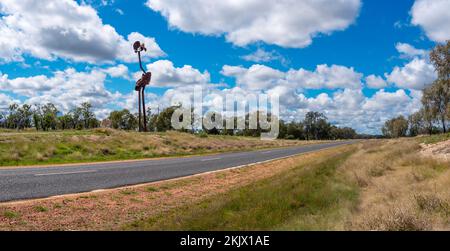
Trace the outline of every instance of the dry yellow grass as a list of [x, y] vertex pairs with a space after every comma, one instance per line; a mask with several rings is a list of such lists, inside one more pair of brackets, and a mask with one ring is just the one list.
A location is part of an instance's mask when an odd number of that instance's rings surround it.
[[361, 144], [359, 149], [342, 167], [342, 171], [353, 179], [361, 188], [359, 208], [348, 222], [347, 229], [356, 230], [435, 230], [450, 229], [450, 163], [421, 155], [419, 143], [414, 139], [400, 139], [387, 141], [371, 141]]

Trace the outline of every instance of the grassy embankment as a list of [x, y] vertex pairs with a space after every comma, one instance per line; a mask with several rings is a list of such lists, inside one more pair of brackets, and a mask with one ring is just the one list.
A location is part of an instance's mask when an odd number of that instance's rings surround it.
[[170, 156], [175, 156], [249, 150], [314, 143], [313, 141], [309, 142], [280, 140], [274, 141], [262, 141], [257, 138], [225, 136], [208, 136], [174, 132], [160, 133], [150, 133], [146, 134], [105, 129], [97, 129], [85, 131], [28, 132], [5, 131], [0, 133], [0, 166], [70, 163], [137, 159]]
[[450, 164], [422, 155], [420, 143], [427, 141], [437, 142], [446, 138], [441, 136], [433, 139], [426, 137], [411, 139], [365, 141], [351, 146], [343, 146], [258, 165], [182, 179], [96, 193], [18, 203], [0, 204], [0, 229], [26, 229], [39, 230], [70, 229], [183, 230], [431, 230], [450, 229]]

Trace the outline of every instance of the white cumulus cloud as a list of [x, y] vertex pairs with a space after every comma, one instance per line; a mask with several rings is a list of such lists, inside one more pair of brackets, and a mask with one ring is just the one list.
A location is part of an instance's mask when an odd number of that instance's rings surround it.
[[[152, 76], [151, 86], [164, 87], [171, 87], [191, 85], [204, 85], [210, 83], [210, 75], [208, 71], [201, 72], [200, 70], [196, 69], [189, 65], [185, 65], [182, 67], [175, 67], [171, 61], [167, 60], [160, 60], [153, 63], [147, 65], [147, 69], [153, 73]], [[138, 72], [135, 77], [140, 77], [142, 73]]]
[[1, 113], [1, 112], [7, 110], [11, 104], [15, 103], [19, 103], [19, 101], [14, 99], [8, 95], [4, 94], [5, 93], [0, 93], [0, 115]]
[[103, 70], [105, 72], [109, 75], [114, 78], [120, 78], [129, 79], [129, 71], [128, 67], [122, 64], [118, 64], [120, 65], [110, 67]]
[[362, 83], [361, 82], [362, 74], [357, 72], [352, 68], [336, 65], [318, 65], [314, 71], [311, 71], [301, 68], [297, 70], [291, 69], [285, 73], [267, 66], [257, 64], [247, 68], [239, 66], [224, 66], [221, 73], [226, 76], [236, 78], [236, 83], [240, 86], [254, 90], [260, 90], [274, 87], [280, 85], [285, 85], [300, 89], [320, 89], [324, 88], [329, 89], [334, 89], [345, 88], [356, 89], [361, 88]]
[[[105, 108], [109, 104], [116, 102], [117, 99], [121, 97], [121, 93], [114, 93], [106, 89], [104, 84], [107, 74], [101, 70], [96, 69], [88, 72], [79, 72], [72, 68], [69, 68], [63, 71], [55, 71], [52, 76], [40, 75], [10, 79], [6, 76], [0, 83], [0, 89], [4, 91], [8, 91], [16, 94], [24, 98], [24, 103], [33, 104], [43, 104], [51, 102], [57, 106], [61, 111], [66, 112], [84, 102], [89, 102], [99, 111]], [[132, 89], [131, 83], [129, 88]]]
[[418, 57], [422, 57], [426, 56], [427, 52], [426, 50], [418, 49], [411, 45], [406, 43], [397, 43], [396, 46], [397, 51], [403, 56], [401, 57], [409, 58]]
[[373, 75], [370, 75], [366, 77], [365, 82], [366, 80], [366, 85], [368, 88], [375, 89], [381, 89], [386, 87], [387, 85], [387, 83], [382, 77]]
[[362, 4], [360, 0], [304, 0], [300, 1], [294, 0], [239, 0], [221, 1], [199, 0], [148, 0], [146, 4], [149, 8], [161, 13], [167, 20], [170, 26], [186, 32], [197, 33], [209, 35], [225, 35], [227, 41], [239, 46], [244, 46], [259, 41], [284, 47], [297, 48], [306, 47], [312, 43], [313, 38], [321, 34], [328, 34], [345, 29], [354, 22], [358, 15]]
[[450, 39], [450, 0], [416, 0], [413, 6], [411, 11], [412, 19], [412, 24], [422, 27], [428, 37], [432, 40], [438, 42], [444, 42]]
[[0, 5], [0, 43], [1, 47], [0, 54], [0, 62], [23, 61], [23, 53], [41, 59], [52, 60], [58, 57], [79, 62], [101, 63], [118, 60], [128, 62], [133, 62], [137, 60], [132, 49], [132, 44], [136, 38], [145, 42], [149, 50], [145, 58], [163, 56], [163, 52], [153, 38], [148, 38], [138, 33], [132, 33], [126, 38], [117, 33], [114, 27], [104, 23], [94, 8], [83, 3], [79, 4], [75, 1], [69, 0], [1, 0]]
[[247, 61], [259, 63], [262, 63], [274, 61], [278, 61], [285, 66], [288, 62], [288, 60], [279, 53], [275, 51], [267, 51], [263, 49], [259, 48], [256, 51], [250, 54], [242, 56], [241, 58]]
[[415, 58], [403, 67], [396, 66], [391, 73], [386, 75], [388, 82], [395, 84], [399, 88], [411, 89], [420, 90], [424, 89], [426, 86], [431, 84], [437, 77], [434, 67], [425, 59]]
[[265, 89], [276, 86], [276, 85], [285, 80], [286, 73], [280, 71], [264, 65], [257, 64], [252, 66], [249, 68], [245, 68], [238, 66], [229, 66], [227, 65], [223, 66], [221, 73], [226, 76], [230, 77], [234, 77], [236, 80], [236, 84], [247, 89], [256, 90], [260, 90]]

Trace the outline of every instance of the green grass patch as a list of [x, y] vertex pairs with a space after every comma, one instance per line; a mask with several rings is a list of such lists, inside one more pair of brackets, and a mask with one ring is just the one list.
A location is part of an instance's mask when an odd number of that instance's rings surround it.
[[450, 140], [450, 133], [445, 133], [447, 134], [439, 134], [426, 136], [420, 137], [418, 139], [420, 143], [431, 144], [433, 144], [448, 140]]
[[43, 206], [39, 206], [41, 205], [37, 206], [34, 208], [37, 212], [47, 212], [48, 210], [49, 209]]
[[125, 229], [138, 230], [277, 230], [281, 229], [300, 230], [323, 229], [323, 225], [338, 225], [355, 206], [357, 202], [358, 194], [357, 185], [352, 183], [337, 171], [338, 167], [351, 155], [352, 151], [348, 151], [327, 158], [314, 164], [302, 165], [271, 178], [262, 180], [246, 186], [192, 205], [188, 205], [150, 219], [136, 221], [124, 227]]
[[19, 217], [19, 214], [13, 211], [11, 211], [7, 210], [9, 211], [4, 211], [3, 214], [4, 217], [8, 219], [14, 219]]
[[61, 204], [57, 203], [53, 205], [53, 208], [56, 209], [60, 209], [64, 206]]
[[148, 187], [145, 189], [149, 192], [155, 192], [160, 191], [155, 187]]
[[121, 194], [126, 195], [135, 195], [138, 193], [136, 191], [132, 190], [123, 190], [122, 189]]

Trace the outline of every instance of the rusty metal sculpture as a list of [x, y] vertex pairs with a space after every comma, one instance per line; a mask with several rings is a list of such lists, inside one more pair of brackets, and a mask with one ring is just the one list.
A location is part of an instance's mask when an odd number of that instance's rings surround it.
[[[147, 132], [147, 122], [145, 104], [145, 87], [150, 84], [151, 78], [151, 72], [148, 72], [143, 68], [141, 58], [141, 52], [147, 50], [144, 44], [142, 42], [142, 44], [138, 41], [136, 41], [133, 45], [134, 50], [138, 55], [140, 67], [143, 73], [141, 78], [136, 82], [135, 91], [139, 92], [138, 93], [139, 119], [139, 131], [142, 131]], [[143, 129], [142, 127], [141, 116], [141, 112], [143, 116]], [[141, 99], [142, 101], [142, 113], [141, 110]]]

